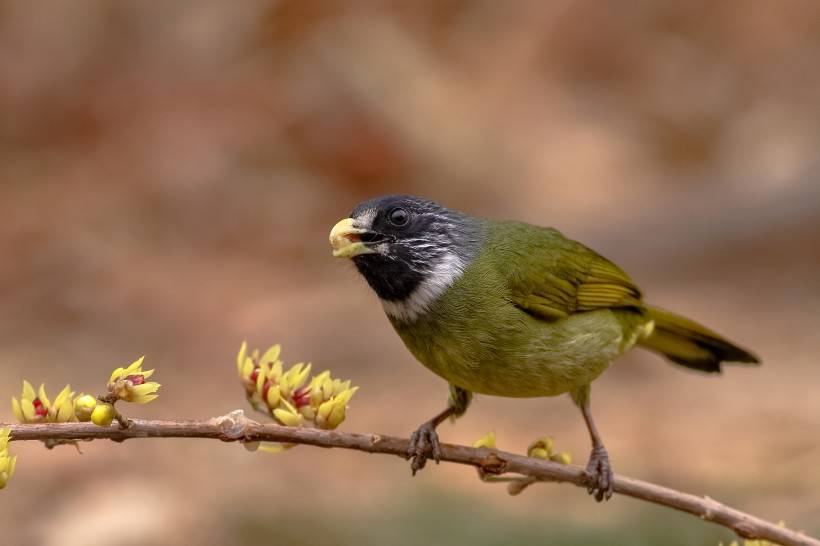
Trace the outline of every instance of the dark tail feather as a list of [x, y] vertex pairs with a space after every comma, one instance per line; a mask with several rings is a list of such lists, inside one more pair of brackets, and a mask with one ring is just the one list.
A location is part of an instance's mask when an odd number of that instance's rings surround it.
[[730, 342], [718, 334], [695, 322], [667, 311], [652, 307], [647, 307], [649, 315], [656, 324], [651, 335], [639, 341], [640, 345], [661, 354], [673, 362], [689, 368], [707, 372], [721, 372], [721, 361], [755, 364], [760, 362], [756, 355]]

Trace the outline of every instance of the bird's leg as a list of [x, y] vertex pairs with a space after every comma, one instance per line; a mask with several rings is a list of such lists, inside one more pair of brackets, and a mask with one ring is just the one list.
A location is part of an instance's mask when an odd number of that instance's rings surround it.
[[592, 417], [589, 407], [589, 402], [580, 408], [589, 431], [592, 442], [592, 449], [589, 461], [587, 467], [587, 472], [593, 476], [593, 484], [588, 487], [588, 493], [594, 494], [596, 501], [608, 500], [613, 495], [613, 475], [607, 451], [600, 437]]
[[411, 468], [414, 475], [426, 465], [427, 460], [431, 455], [438, 465], [441, 458], [441, 449], [436, 427], [449, 417], [457, 417], [463, 415], [466, 411], [472, 398], [472, 393], [450, 384], [450, 396], [447, 408], [422, 425], [411, 435], [406, 456], [407, 460], [412, 458]]
[[592, 449], [586, 472], [591, 475], [592, 480], [587, 489], [588, 493], [592, 494], [598, 502], [612, 498], [614, 482], [613, 475], [607, 451], [598, 432], [590, 410], [589, 394], [590, 388], [587, 386], [571, 394], [581, 411], [590, 434]]

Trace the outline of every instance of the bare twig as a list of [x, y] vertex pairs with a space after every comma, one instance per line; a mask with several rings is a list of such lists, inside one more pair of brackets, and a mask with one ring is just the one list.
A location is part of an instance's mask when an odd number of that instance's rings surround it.
[[[67, 423], [34, 425], [0, 424], [0, 427], [11, 427], [11, 441], [36, 440], [51, 441], [109, 439], [116, 441], [138, 438], [206, 438], [244, 442], [267, 441], [349, 449], [372, 453], [390, 454], [404, 457], [408, 446], [408, 439], [372, 434], [348, 433], [315, 429], [286, 427], [274, 424], [263, 424], [247, 418], [240, 409], [227, 415], [205, 421], [162, 421], [132, 420], [129, 428], [100, 427], [90, 423]], [[614, 489], [617, 493], [676, 509], [728, 528], [744, 538], [763, 539], [787, 546], [820, 546], [819, 540], [742, 512], [707, 497], [701, 497], [627, 477], [615, 475]], [[591, 478], [583, 468], [484, 448], [479, 449], [458, 445], [442, 444], [442, 460], [477, 467], [484, 475], [517, 474], [525, 477], [526, 482], [537, 481], [564, 482], [586, 487]]]

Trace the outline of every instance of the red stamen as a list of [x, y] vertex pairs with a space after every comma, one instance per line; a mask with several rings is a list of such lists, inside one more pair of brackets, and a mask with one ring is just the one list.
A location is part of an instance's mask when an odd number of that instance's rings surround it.
[[35, 409], [35, 414], [39, 416], [45, 416], [49, 413], [47, 409], [40, 400], [39, 398], [35, 398], [32, 402]]
[[263, 398], [267, 398], [268, 392], [273, 385], [271, 381], [270, 380], [266, 380], [263, 384], [262, 393]]
[[252, 382], [256, 382], [258, 378], [260, 372], [260, 368], [255, 368], [250, 375], [250, 379]]
[[308, 387], [303, 387], [293, 392], [293, 398], [294, 404], [297, 408], [309, 405], [310, 401], [310, 393]]
[[125, 378], [127, 380], [125, 381], [130, 381], [134, 386], [141, 385], [145, 383], [145, 377], [142, 375], [130, 375]]

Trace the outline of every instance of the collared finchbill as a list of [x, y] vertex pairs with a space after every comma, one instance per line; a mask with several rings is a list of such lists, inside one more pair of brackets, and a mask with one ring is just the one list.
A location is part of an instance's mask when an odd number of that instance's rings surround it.
[[345, 218], [337, 223], [330, 232], [329, 239], [331, 245], [333, 249], [333, 256], [339, 258], [352, 258], [359, 255], [376, 253], [376, 250], [366, 245], [360, 238], [361, 235], [368, 232], [368, 229], [357, 227], [355, 219], [351, 218]]

